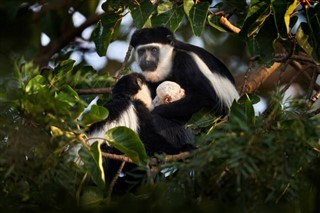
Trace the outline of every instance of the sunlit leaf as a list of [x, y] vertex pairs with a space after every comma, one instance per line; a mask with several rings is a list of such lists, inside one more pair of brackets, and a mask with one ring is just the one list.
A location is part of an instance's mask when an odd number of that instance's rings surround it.
[[[308, 55], [312, 57], [317, 64], [320, 64], [320, 52], [319, 48], [320, 44], [320, 40], [319, 36], [315, 36], [312, 32], [308, 24], [306, 23], [301, 23], [297, 30], [295, 38], [296, 38], [298, 43]], [[316, 27], [313, 28], [316, 29]]]
[[289, 25], [290, 23], [290, 17], [297, 5], [298, 1], [296, 0], [289, 0], [291, 1], [285, 0], [272, 0], [271, 5], [272, 5], [272, 9], [274, 16], [276, 24], [276, 27], [280, 36], [283, 38], [287, 38], [290, 31]]
[[139, 165], [144, 164], [147, 162], [148, 156], [147, 156], [145, 148], [138, 135], [132, 130], [126, 127], [117, 127], [110, 129], [106, 134], [106, 140], [113, 146], [122, 152], [132, 160], [135, 164]]
[[103, 168], [102, 163], [102, 157], [101, 152], [100, 145], [97, 141], [91, 145], [90, 150], [86, 149], [88, 148], [82, 147], [79, 151], [79, 155], [81, 158], [87, 171], [90, 175], [93, 181], [102, 189], [105, 187], [105, 177]]
[[37, 75], [28, 82], [25, 88], [25, 90], [28, 94], [35, 93], [36, 93], [42, 89], [46, 87], [47, 87], [47, 82], [45, 78], [41, 75]]
[[89, 112], [84, 113], [84, 114], [81, 120], [81, 124], [84, 126], [89, 126], [94, 123], [101, 121], [107, 118], [109, 114], [108, 110], [105, 107], [97, 105], [92, 105], [92, 106]]
[[245, 21], [243, 25], [239, 34], [244, 37], [249, 37], [256, 33], [257, 31], [264, 22], [270, 15], [271, 13], [270, 4], [271, 4], [270, 0], [265, 1], [263, 0], [252, 0], [251, 2], [250, 0], [249, 10], [245, 19]]
[[285, 25], [286, 25], [287, 33], [288, 35], [290, 32], [290, 26], [289, 28], [291, 16], [294, 12], [295, 11], [297, 6], [299, 3], [299, 1], [297, 0], [293, 0], [292, 5], [291, 3], [285, 13], [284, 17]]
[[160, 14], [165, 13], [173, 9], [173, 3], [169, 1], [165, 2], [162, 3], [157, 6], [157, 14], [160, 15]]

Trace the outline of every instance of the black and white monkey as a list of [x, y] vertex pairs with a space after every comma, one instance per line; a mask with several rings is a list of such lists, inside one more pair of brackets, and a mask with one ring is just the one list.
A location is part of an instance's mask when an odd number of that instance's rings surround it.
[[[125, 126], [131, 129], [137, 133], [144, 144], [147, 152], [150, 156], [156, 153], [176, 154], [190, 149], [192, 145], [188, 144], [192, 138], [192, 133], [182, 125], [161, 118], [155, 114], [151, 114], [150, 110], [152, 110], [153, 106], [152, 100], [149, 88], [143, 75], [138, 73], [131, 73], [120, 78], [114, 86], [112, 90], [112, 98], [103, 106], [108, 109], [109, 115], [106, 119], [90, 126], [88, 137], [91, 138], [103, 138], [106, 131], [114, 127], [121, 126]], [[156, 126], [160, 125], [173, 130], [165, 133], [158, 130]]]
[[[152, 100], [150, 92], [143, 75], [138, 73], [131, 73], [120, 78], [114, 86], [112, 90], [112, 97], [104, 106], [108, 109], [109, 115], [105, 120], [94, 124], [90, 127], [88, 137], [91, 138], [95, 138], [92, 142], [96, 141], [96, 137], [103, 138], [106, 131], [117, 126], [125, 126], [132, 129], [138, 134], [146, 149], [148, 155], [151, 156], [157, 153], [176, 154], [185, 151], [189, 151], [194, 149], [194, 146], [190, 142], [193, 136], [192, 132], [179, 123], [173, 122], [169, 120], [161, 118], [160, 116], [151, 114], [150, 110], [152, 109]], [[104, 159], [103, 166], [105, 171], [106, 181], [110, 183], [115, 174], [116, 175], [121, 163], [120, 161], [109, 159]], [[119, 177], [115, 186], [114, 191], [119, 193], [126, 191], [131, 186], [127, 182], [139, 181], [130, 175], [125, 175], [123, 177]], [[109, 146], [100, 139], [101, 146], [103, 151], [115, 154], [121, 154], [121, 152], [114, 148]], [[131, 164], [126, 164], [123, 170], [124, 174], [128, 172], [132, 173], [136, 167]], [[157, 126], [162, 126], [160, 131]]]
[[130, 44], [135, 50], [135, 54], [136, 60], [151, 88], [154, 97], [155, 88], [162, 82], [167, 80], [177, 82], [185, 91], [185, 97], [180, 100], [167, 104], [155, 107], [153, 113], [169, 119], [175, 119], [181, 122], [187, 122], [193, 114], [202, 108], [207, 107], [213, 110], [217, 116], [221, 115], [223, 116], [227, 114], [231, 105], [235, 99], [239, 99], [239, 95], [235, 87], [234, 79], [230, 72], [223, 63], [206, 50], [202, 48], [176, 40], [172, 32], [168, 29], [164, 27], [157, 27], [153, 28], [146, 28], [135, 31], [131, 38]]

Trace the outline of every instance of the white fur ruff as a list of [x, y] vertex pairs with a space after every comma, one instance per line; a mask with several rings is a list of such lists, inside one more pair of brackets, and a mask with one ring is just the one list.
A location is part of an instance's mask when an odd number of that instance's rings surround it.
[[129, 108], [122, 113], [121, 117], [118, 118], [118, 119], [104, 125], [100, 130], [93, 132], [89, 135], [88, 136], [89, 140], [89, 144], [92, 145], [95, 141], [99, 141], [100, 144], [106, 142], [103, 138], [105, 137], [105, 133], [110, 129], [114, 127], [123, 126], [127, 127], [131, 129], [136, 132], [138, 132], [139, 128], [139, 124], [137, 115], [135, 107], [132, 105], [130, 105]]
[[143, 74], [148, 81], [153, 82], [159, 82], [163, 80], [169, 75], [172, 68], [172, 63], [167, 63], [172, 61], [173, 55], [173, 46], [172, 46], [168, 44], [150, 43], [150, 44], [143, 45], [139, 45], [136, 49], [136, 59], [138, 59], [138, 55], [137, 53], [140, 48], [151, 47], [158, 47], [160, 51], [159, 62], [159, 63], [156, 70], [152, 71], [144, 71]]

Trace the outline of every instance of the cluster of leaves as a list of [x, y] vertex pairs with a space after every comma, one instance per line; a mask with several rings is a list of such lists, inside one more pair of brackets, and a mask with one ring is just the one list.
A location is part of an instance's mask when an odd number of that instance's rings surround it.
[[286, 0], [270, 0], [266, 1], [256, 0], [251, 1], [247, 15], [241, 28], [240, 35], [244, 38], [249, 40], [248, 44], [251, 55], [260, 55], [263, 62], [270, 63], [275, 56], [274, 52], [280, 47], [276, 45], [281, 44], [291, 55], [294, 50], [291, 43], [287, 40], [295, 40], [299, 45], [316, 63], [320, 63], [320, 57], [319, 48], [320, 42], [319, 38], [320, 26], [319, 16], [320, 12], [320, 7], [318, 3], [311, 7], [310, 1]]
[[[57, 65], [55, 69], [42, 72], [41, 74], [36, 66], [23, 60], [17, 60], [14, 75], [9, 81], [5, 90], [1, 91], [0, 148], [1, 152], [0, 163], [1, 191], [1, 206], [9, 208], [28, 208], [35, 204], [37, 209], [46, 206], [54, 206], [60, 202], [64, 205], [75, 203], [76, 193], [82, 178], [86, 171], [76, 165], [66, 150], [81, 142], [79, 135], [83, 134], [89, 122], [78, 122], [77, 119], [87, 105], [72, 88], [91, 86], [92, 79], [96, 80], [105, 86], [109, 86], [113, 79], [109, 77], [109, 83], [106, 77], [102, 78], [92, 68], [84, 67], [80, 70], [74, 67], [74, 61], [70, 60], [63, 61]], [[95, 113], [91, 113], [94, 118]], [[79, 128], [80, 124], [84, 128]]]
[[264, 114], [255, 117], [253, 108], [256, 98], [245, 95], [238, 102], [233, 104], [231, 110], [228, 121], [217, 126], [215, 118], [202, 113], [194, 117], [191, 126], [195, 128], [202, 128], [207, 125], [207, 130], [202, 133], [198, 137], [199, 150], [195, 152], [193, 157], [188, 163], [169, 165], [178, 169], [177, 177], [170, 184], [177, 190], [181, 190], [182, 194], [192, 194], [199, 200], [206, 201], [210, 200], [220, 204], [235, 205], [234, 209], [229, 206], [229, 210], [235, 211], [239, 207], [258, 210], [261, 206], [286, 204], [287, 210], [301, 211], [308, 207], [310, 211], [317, 209], [317, 199], [314, 188], [316, 183], [313, 178], [315, 170], [311, 168], [317, 165], [316, 161], [319, 157], [320, 122], [319, 117], [313, 117], [305, 111], [308, 107], [304, 101], [296, 100], [284, 104], [280, 95], [275, 94], [271, 104]]
[[[234, 203], [246, 209], [259, 207], [265, 204], [279, 204], [295, 203], [294, 208], [302, 208], [305, 203], [315, 199], [314, 179], [314, 161], [318, 159], [320, 129], [318, 117], [313, 117], [305, 110], [309, 107], [303, 102], [296, 102], [286, 106], [276, 94], [270, 106], [263, 115], [255, 116], [253, 106], [256, 101], [246, 95], [233, 104], [228, 121], [218, 125], [217, 119], [206, 112], [195, 117], [191, 122], [191, 127], [198, 130], [197, 142], [198, 148], [186, 161], [158, 165], [160, 170], [167, 171], [166, 178], [160, 176], [155, 187], [142, 186], [135, 196], [121, 196], [117, 203], [121, 205], [125, 201], [129, 203], [150, 201], [151, 208], [154, 197], [168, 204], [167, 208], [172, 209], [170, 202], [178, 202], [180, 207], [185, 206], [198, 210], [210, 202], [210, 206], [220, 210], [222, 203]], [[6, 99], [2, 116], [1, 148], [2, 152], [1, 161], [1, 190], [6, 193], [2, 195], [1, 204], [11, 208], [17, 208], [17, 202], [22, 209], [49, 207], [62, 208], [69, 205], [77, 206], [77, 201], [83, 205], [107, 208], [121, 208], [117, 205], [113, 206], [106, 205], [106, 186], [102, 163], [101, 149], [95, 142], [90, 149], [86, 147], [82, 148], [79, 153], [84, 166], [76, 166], [68, 153], [67, 148], [81, 142], [80, 136], [85, 130], [85, 126], [106, 117], [107, 113], [98, 107], [83, 117], [83, 122], [78, 123], [77, 118], [84, 108], [85, 104], [70, 86], [76, 87], [90, 76], [99, 78], [98, 74], [91, 74], [68, 81], [68, 76], [74, 76], [73, 72], [82, 72], [74, 69], [73, 60], [62, 61], [54, 70], [40, 75], [36, 67], [29, 63], [23, 63], [16, 73], [17, 86], [2, 94], [2, 105]], [[134, 163], [144, 169], [149, 159], [139, 138], [135, 133], [124, 127], [119, 127], [106, 132], [106, 138], [112, 145], [131, 158]], [[88, 185], [85, 174], [89, 174], [95, 185]], [[308, 208], [315, 208], [312, 201]], [[6, 126], [9, 123], [15, 127]], [[303, 197], [308, 200], [299, 200]]]
[[[79, 153], [84, 166], [80, 167], [76, 165], [66, 150], [83, 141], [82, 135], [85, 131], [86, 126], [108, 116], [108, 112], [102, 108], [94, 107], [79, 123], [77, 119], [85, 107], [87, 96], [79, 97], [73, 88], [90, 88], [108, 86], [114, 81], [109, 75], [98, 74], [91, 68], [81, 63], [75, 66], [72, 60], [63, 60], [71, 55], [67, 45], [89, 25], [98, 22], [91, 38], [95, 42], [97, 54], [104, 56], [110, 43], [121, 36], [120, 25], [124, 16], [130, 12], [135, 28], [163, 25], [176, 32], [182, 24], [189, 23], [193, 35], [202, 35], [206, 22], [214, 28], [224, 32], [230, 30], [219, 23], [221, 13], [213, 12], [223, 10], [225, 16], [233, 16], [237, 26], [241, 26], [240, 37], [247, 42], [251, 55], [259, 55], [263, 63], [272, 63], [279, 43], [290, 53], [293, 49], [288, 41], [295, 39], [301, 48], [295, 48], [296, 51], [304, 50], [315, 62], [319, 64], [319, 3], [294, 0], [252, 0], [248, 6], [245, 0], [226, 0], [211, 7], [209, 2], [188, 0], [178, 1], [143, 1], [107, 0], [102, 6], [104, 13], [100, 16], [95, 13], [99, 0], [81, 1], [48, 1], [46, 5], [41, 1], [12, 0], [0, 2], [0, 17], [5, 21], [1, 32], [0, 55], [0, 110], [0, 179], [0, 207], [22, 210], [41, 210], [41, 208], [58, 211], [69, 205], [74, 210], [79, 202], [88, 206], [99, 204], [108, 210], [114, 209], [136, 211], [163, 211], [208, 212], [232, 203], [246, 211], [249, 207], [254, 208], [266, 204], [293, 204], [287, 211], [302, 211], [304, 207], [314, 210], [320, 189], [318, 182], [320, 175], [317, 171], [319, 164], [319, 117], [312, 117], [306, 112], [307, 106], [303, 104], [291, 104], [287, 109], [279, 98], [274, 100], [268, 110], [263, 115], [255, 116], [252, 106], [254, 102], [246, 97], [233, 105], [228, 122], [217, 125], [221, 121], [207, 113], [191, 121], [191, 127], [197, 130], [197, 144], [199, 148], [186, 161], [160, 165], [168, 178], [160, 178], [155, 187], [144, 185], [136, 193], [123, 195], [112, 205], [106, 205], [105, 177], [103, 173], [101, 151], [96, 142], [90, 148], [85, 146]], [[144, 169], [149, 159], [137, 135], [125, 128], [115, 128], [106, 134], [108, 142], [131, 158], [134, 163]], [[56, 55], [57, 66], [53, 69], [39, 69], [31, 63], [19, 61], [13, 66], [9, 63], [13, 52], [24, 55], [41, 65], [46, 64], [61, 50], [68, 50]], [[75, 10], [81, 12], [87, 19], [83, 25], [75, 26], [70, 19]], [[42, 31], [52, 40], [45, 48], [41, 46], [39, 41]], [[84, 184], [88, 173], [95, 186]]]
[[[192, 0], [185, 0], [181, 3], [172, 1], [160, 1], [156, 4], [152, 4], [149, 0], [144, 1], [134, 2], [126, 4], [126, 1], [109, 1], [104, 3], [103, 8], [106, 11], [107, 15], [101, 19], [94, 33], [94, 40], [97, 47], [97, 51], [99, 55], [104, 55], [110, 42], [117, 36], [117, 32], [119, 28], [123, 12], [128, 9], [133, 19], [134, 26], [138, 28], [162, 25], [166, 26], [175, 32], [186, 17], [190, 25], [194, 35], [200, 36], [205, 28], [205, 24], [208, 23], [213, 27], [223, 32], [230, 30], [219, 23], [221, 14], [214, 13], [215, 9], [224, 9], [226, 5], [230, 4], [237, 8], [224, 15], [232, 15], [236, 14], [241, 27], [240, 36], [247, 41], [251, 56], [259, 55], [262, 62], [268, 64], [272, 62], [276, 52], [279, 48], [279, 44], [285, 48], [290, 54], [293, 50], [292, 46], [296, 40], [299, 45], [315, 62], [320, 63], [319, 40], [320, 25], [319, 18], [320, 9], [318, 4], [312, 5], [308, 1], [288, 0], [266, 1], [258, 0], [250, 1], [247, 14], [243, 21], [241, 14], [237, 14], [237, 10], [246, 8], [247, 4], [243, 1], [238, 2], [234, 1], [224, 1], [212, 6], [206, 1], [200, 1], [196, 3]], [[118, 16], [114, 17], [115, 11]]]

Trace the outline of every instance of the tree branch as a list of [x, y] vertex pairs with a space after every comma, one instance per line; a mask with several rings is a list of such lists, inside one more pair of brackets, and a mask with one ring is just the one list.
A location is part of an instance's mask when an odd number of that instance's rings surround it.
[[111, 94], [111, 88], [94, 88], [90, 89], [75, 89], [75, 91], [79, 94]]
[[111, 199], [112, 192], [117, 180], [119, 177], [119, 176], [121, 173], [124, 167], [126, 162], [124, 161], [123, 160], [118, 170], [117, 171], [117, 172], [113, 178], [109, 186], [107, 198], [109, 202]]
[[[174, 155], [167, 155], [163, 158], [165, 159], [160, 162], [162, 163], [166, 163], [175, 161], [179, 160], [184, 159], [190, 156], [190, 152], [181, 152], [181, 153]], [[115, 160], [123, 161], [129, 163], [133, 163], [133, 161], [128, 157], [124, 155], [113, 154], [104, 152], [102, 152], [102, 155], [103, 157]], [[159, 158], [153, 157], [151, 159], [150, 165], [154, 166], [158, 164], [159, 160], [157, 159]]]
[[264, 67], [259, 67], [261, 68], [257, 71], [253, 73], [248, 77], [247, 84], [243, 86], [243, 93], [251, 93], [258, 89], [261, 84], [273, 73], [279, 69], [282, 64], [277, 62], [275, 62], [270, 68]]
[[228, 19], [223, 16], [221, 16], [220, 19], [220, 23], [229, 29], [233, 32], [238, 34], [239, 33], [241, 29], [231, 24]]

